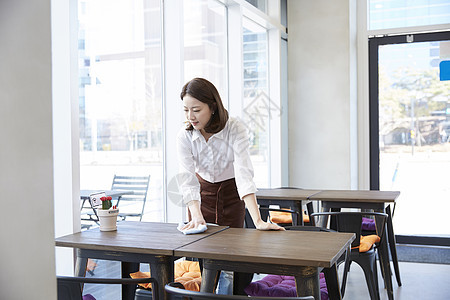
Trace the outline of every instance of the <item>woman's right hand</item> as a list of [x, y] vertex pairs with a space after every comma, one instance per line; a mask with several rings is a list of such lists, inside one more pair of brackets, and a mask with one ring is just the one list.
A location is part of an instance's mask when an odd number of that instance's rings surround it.
[[189, 201], [188, 206], [189, 210], [191, 214], [191, 221], [184, 225], [181, 229], [182, 230], [196, 228], [200, 225], [206, 225], [206, 223], [200, 209], [200, 201], [194, 200], [190, 202]]

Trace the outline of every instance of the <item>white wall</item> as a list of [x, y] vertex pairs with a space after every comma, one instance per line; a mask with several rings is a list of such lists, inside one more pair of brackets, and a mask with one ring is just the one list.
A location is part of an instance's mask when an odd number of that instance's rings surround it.
[[356, 2], [352, 0], [315, 0], [290, 0], [288, 4], [288, 46], [289, 112], [289, 171], [290, 185], [306, 188], [331, 188], [342, 189], [357, 188], [357, 132], [356, 97], [357, 91], [356, 78]]
[[0, 236], [0, 299], [56, 299], [55, 260], [53, 214], [53, 180], [51, 60], [50, 0], [32, 0], [28, 1], [2, 0], [0, 4], [0, 145], [0, 185], [1, 201]]

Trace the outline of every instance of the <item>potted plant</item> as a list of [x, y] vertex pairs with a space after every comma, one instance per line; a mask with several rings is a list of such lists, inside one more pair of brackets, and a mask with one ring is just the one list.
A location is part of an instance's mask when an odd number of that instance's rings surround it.
[[111, 201], [113, 197], [107, 196], [105, 196], [100, 198], [102, 202], [102, 207], [97, 210], [97, 214], [99, 219], [100, 225], [100, 231], [112, 231], [117, 230], [117, 224], [116, 224], [119, 211], [117, 207], [118, 206], [113, 206]]

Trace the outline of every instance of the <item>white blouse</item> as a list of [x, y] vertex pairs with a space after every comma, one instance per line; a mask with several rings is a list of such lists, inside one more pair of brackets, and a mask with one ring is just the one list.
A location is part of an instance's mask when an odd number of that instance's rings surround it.
[[179, 132], [177, 138], [177, 149], [180, 166], [180, 173], [177, 177], [183, 198], [184, 204], [193, 200], [197, 200], [201, 201], [200, 192], [200, 185], [195, 173], [205, 180], [212, 183], [219, 182], [229, 179], [235, 178], [238, 192], [241, 199], [246, 195], [257, 192], [256, 186], [253, 181], [254, 172], [249, 153], [249, 142], [247, 130], [241, 122], [234, 118], [230, 117], [227, 122], [223, 130], [213, 135], [206, 141], [199, 130], [193, 129], [192, 131], [186, 130], [184, 126]]

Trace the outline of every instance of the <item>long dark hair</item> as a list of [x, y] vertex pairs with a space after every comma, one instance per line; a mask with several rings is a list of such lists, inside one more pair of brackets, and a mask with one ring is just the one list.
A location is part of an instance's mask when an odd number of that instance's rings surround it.
[[[182, 101], [187, 94], [196, 99], [208, 105], [210, 109], [213, 113], [208, 123], [204, 128], [207, 133], [217, 133], [222, 130], [225, 126], [228, 119], [228, 112], [224, 107], [221, 99], [219, 94], [217, 90], [213, 84], [207, 80], [203, 78], [194, 78], [185, 84], [182, 89], [180, 96]], [[193, 126], [189, 123], [186, 130], [193, 130]]]

